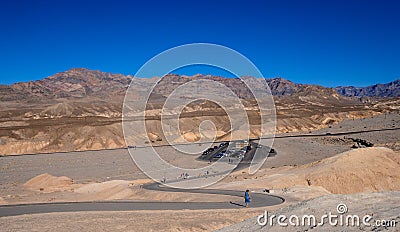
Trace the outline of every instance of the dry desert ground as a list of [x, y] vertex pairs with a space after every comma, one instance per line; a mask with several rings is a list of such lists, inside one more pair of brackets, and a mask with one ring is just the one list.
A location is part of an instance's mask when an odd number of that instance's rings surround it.
[[[323, 209], [328, 209], [338, 202], [349, 202], [351, 209], [361, 212], [366, 212], [360, 199], [367, 199], [371, 213], [376, 209], [377, 215], [399, 221], [395, 216], [398, 208], [400, 185], [399, 130], [395, 130], [400, 124], [400, 115], [394, 112], [362, 119], [349, 119], [330, 127], [306, 133], [288, 133], [278, 134], [273, 146], [277, 154], [268, 158], [262, 169], [253, 175], [249, 175], [246, 169], [236, 170], [221, 181], [207, 188], [212, 189], [222, 189], [243, 191], [248, 188], [253, 192], [261, 192], [265, 189], [285, 199], [283, 204], [259, 208], [249, 208], [201, 210], [157, 210], [90, 212], [63, 212], [0, 217], [3, 231], [74, 231], [78, 230], [93, 231], [132, 231], [147, 230], [192, 231], [215, 230], [228, 227], [224, 230], [258, 230], [255, 217], [266, 210], [288, 212], [319, 206]], [[2, 205], [63, 202], [114, 201], [193, 202], [217, 202], [242, 201], [239, 197], [222, 195], [181, 192], [172, 192], [143, 189], [142, 186], [152, 182], [135, 165], [126, 149], [11, 156], [0, 157], [0, 193]], [[164, 157], [174, 164], [195, 167], [207, 165], [204, 161], [197, 160], [195, 156], [175, 157], [172, 151], [165, 150], [169, 153]], [[353, 139], [362, 139], [373, 143], [374, 147], [353, 149]], [[340, 132], [355, 132], [345, 135], [335, 135]], [[379, 130], [386, 127], [392, 130]], [[233, 225], [244, 220], [243, 224]], [[329, 136], [309, 136], [311, 135], [325, 135]], [[390, 197], [386, 202], [385, 197]]]

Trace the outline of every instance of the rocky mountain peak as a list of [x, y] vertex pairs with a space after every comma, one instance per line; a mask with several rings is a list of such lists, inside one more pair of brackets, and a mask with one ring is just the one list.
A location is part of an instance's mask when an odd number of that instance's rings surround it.
[[338, 93], [344, 96], [353, 97], [399, 97], [400, 95], [400, 79], [384, 84], [377, 84], [365, 87], [344, 86], [340, 86], [335, 88]]
[[[89, 96], [104, 99], [115, 97], [123, 97], [132, 79], [132, 76], [105, 72], [83, 68], [75, 68], [62, 72], [60, 72], [38, 81], [22, 82], [10, 85], [0, 85], [0, 101], [35, 101], [56, 99], [63, 98], [81, 98]], [[379, 84], [367, 87], [361, 88], [351, 86], [347, 87], [328, 88], [316, 85], [298, 84], [281, 77], [272, 78], [266, 79], [273, 95], [279, 97], [294, 96], [301, 97], [324, 98], [341, 99], [344, 97], [361, 97], [365, 96], [374, 97], [395, 97], [400, 96], [400, 79], [386, 84]], [[194, 79], [204, 79], [217, 81], [232, 89], [240, 98], [252, 98], [251, 92], [247, 89], [242, 81], [238, 78], [226, 78], [218, 76], [204, 75], [198, 74], [191, 76], [183, 76], [175, 74], [168, 74], [163, 77], [156, 88], [157, 94], [166, 96], [178, 86]], [[145, 88], [149, 79], [143, 78], [137, 78], [137, 83], [141, 83]], [[208, 91], [218, 91], [218, 89], [211, 89]]]

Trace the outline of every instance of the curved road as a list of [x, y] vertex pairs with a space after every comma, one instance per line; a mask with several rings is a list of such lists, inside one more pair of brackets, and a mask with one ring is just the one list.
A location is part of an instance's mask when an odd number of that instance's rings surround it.
[[[0, 206], [0, 217], [13, 216], [17, 215], [41, 213], [62, 212], [93, 211], [121, 211], [144, 210], [161, 210], [200, 209], [228, 209], [244, 207], [243, 201], [233, 202], [144, 202], [122, 201], [102, 201], [100, 202], [81, 202], [59, 203], [43, 203], [31, 204], [9, 205]], [[219, 194], [242, 197], [244, 192], [228, 190], [204, 189], [199, 189], [185, 190], [162, 187], [156, 184], [142, 186], [145, 188], [152, 190], [175, 192], [185, 192], [209, 194]], [[274, 137], [277, 138], [310, 137], [339, 136], [360, 133], [364, 133], [382, 131], [400, 130], [400, 127], [390, 128], [367, 130], [342, 132], [321, 134], [279, 135]], [[252, 193], [252, 200], [251, 207], [262, 207], [280, 204], [284, 202], [283, 198], [276, 196], [259, 193]], [[23, 154], [16, 156], [36, 155], [38, 154]], [[162, 147], [166, 145], [158, 145]], [[119, 148], [123, 150], [127, 148]]]
[[[42, 203], [30, 204], [8, 205], [0, 206], [0, 217], [14, 216], [19, 215], [58, 212], [100, 211], [122, 211], [145, 210], [177, 210], [188, 209], [192, 210], [197, 209], [232, 209], [244, 207], [243, 202], [238, 200], [238, 202], [166, 202], [116, 201], [81, 202], [55, 203]], [[194, 189], [186, 190], [163, 187], [157, 184], [143, 185], [143, 187], [150, 190], [174, 192], [185, 192], [192, 193], [215, 194], [241, 197], [245, 192], [229, 190], [205, 189]], [[252, 207], [262, 207], [275, 205], [283, 203], [284, 199], [280, 197], [261, 193], [251, 193], [252, 201], [250, 205]]]

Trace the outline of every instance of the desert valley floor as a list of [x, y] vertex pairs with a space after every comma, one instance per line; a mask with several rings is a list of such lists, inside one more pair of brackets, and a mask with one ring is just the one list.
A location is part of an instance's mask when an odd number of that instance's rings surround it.
[[[267, 188], [274, 194], [285, 198], [285, 203], [268, 207], [268, 211], [290, 206], [307, 199], [334, 194], [354, 194], [368, 192], [400, 191], [400, 186], [398, 169], [400, 165], [399, 153], [400, 143], [400, 116], [397, 111], [362, 119], [349, 119], [333, 126], [308, 133], [293, 133], [277, 134], [273, 147], [278, 154], [268, 158], [262, 169], [254, 175], [248, 175], [247, 169], [237, 170], [218, 183], [208, 188], [244, 191], [246, 187], [255, 192], [261, 192]], [[144, 189], [140, 186], [151, 182], [135, 165], [126, 149], [109, 150], [6, 156], [0, 157], [0, 199], [2, 204], [38, 203], [115, 200], [177, 202], [212, 202], [241, 201], [239, 197], [232, 196], [177, 192], [164, 192]], [[0, 218], [1, 223], [11, 230], [51, 229], [57, 227], [61, 230], [75, 229], [96, 224], [104, 229], [125, 231], [131, 229], [146, 228], [142, 223], [150, 213], [156, 223], [152, 225], [152, 229], [163, 228], [169, 229], [206, 230], [219, 229], [245, 220], [262, 213], [263, 208], [238, 209], [221, 210], [181, 210], [110, 212], [79, 212], [24, 215]], [[197, 156], [175, 157], [173, 151], [166, 150], [166, 159], [174, 164], [195, 167], [207, 165], [202, 161], [196, 160]], [[353, 139], [361, 139], [373, 143], [375, 147], [353, 149]], [[394, 200], [400, 196], [396, 192], [392, 192]], [[347, 181], [342, 181], [345, 176], [350, 176]], [[75, 223], [63, 223], [72, 219]], [[92, 232], [100, 227], [92, 226]], [[318, 200], [313, 204], [322, 204]], [[361, 196], [367, 198], [372, 196]]]

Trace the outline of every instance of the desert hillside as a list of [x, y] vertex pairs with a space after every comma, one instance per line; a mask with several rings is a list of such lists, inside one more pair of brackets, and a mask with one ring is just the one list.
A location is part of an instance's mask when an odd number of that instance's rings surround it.
[[397, 171], [400, 167], [400, 154], [395, 152], [390, 149], [381, 147], [375, 147], [373, 148], [363, 148], [351, 150], [337, 155], [307, 164], [296, 166], [287, 166], [269, 169], [264, 169], [258, 172], [256, 177], [244, 175], [240, 172], [235, 173], [225, 180], [229, 183], [220, 183], [225, 188], [239, 188], [243, 186], [253, 189], [269, 189], [273, 191], [290, 191], [290, 189], [315, 188], [320, 192], [322, 188], [326, 193], [341, 194], [347, 194], [365, 192], [396, 191], [400, 191], [400, 173]]
[[[41, 80], [0, 86], [0, 155], [22, 154], [121, 148], [126, 146], [121, 127], [122, 108], [124, 95], [132, 77], [79, 68], [59, 73]], [[383, 113], [399, 110], [398, 98], [387, 98], [365, 97], [361, 98], [344, 96], [334, 89], [315, 85], [297, 84], [282, 78], [266, 79], [275, 100], [278, 133], [295, 132], [306, 132], [331, 126], [346, 119], [364, 118]], [[212, 80], [223, 84], [230, 88], [242, 101], [247, 108], [247, 112], [251, 125], [251, 137], [256, 138], [260, 133], [258, 112], [252, 99], [252, 95], [239, 79], [206, 75], [180, 76], [171, 74], [163, 77], [152, 95], [150, 108], [146, 114], [153, 118], [148, 124], [150, 137], [154, 138], [152, 142], [160, 144], [165, 143], [165, 137], [159, 126], [159, 113], [166, 98], [177, 86], [196, 79]], [[219, 139], [227, 139], [230, 128], [223, 110], [205, 102], [200, 102], [186, 108], [186, 113], [181, 115], [181, 124], [185, 126], [180, 131], [182, 138], [191, 141], [195, 141], [201, 136], [198, 127], [201, 121], [207, 120], [214, 121]], [[136, 78], [135, 83], [142, 89], [149, 88], [151, 82], [158, 78]], [[395, 90], [391, 84], [386, 91], [392, 91], [395, 97]], [[219, 91], [210, 87], [208, 92]], [[255, 87], [258, 80], [254, 79]]]

